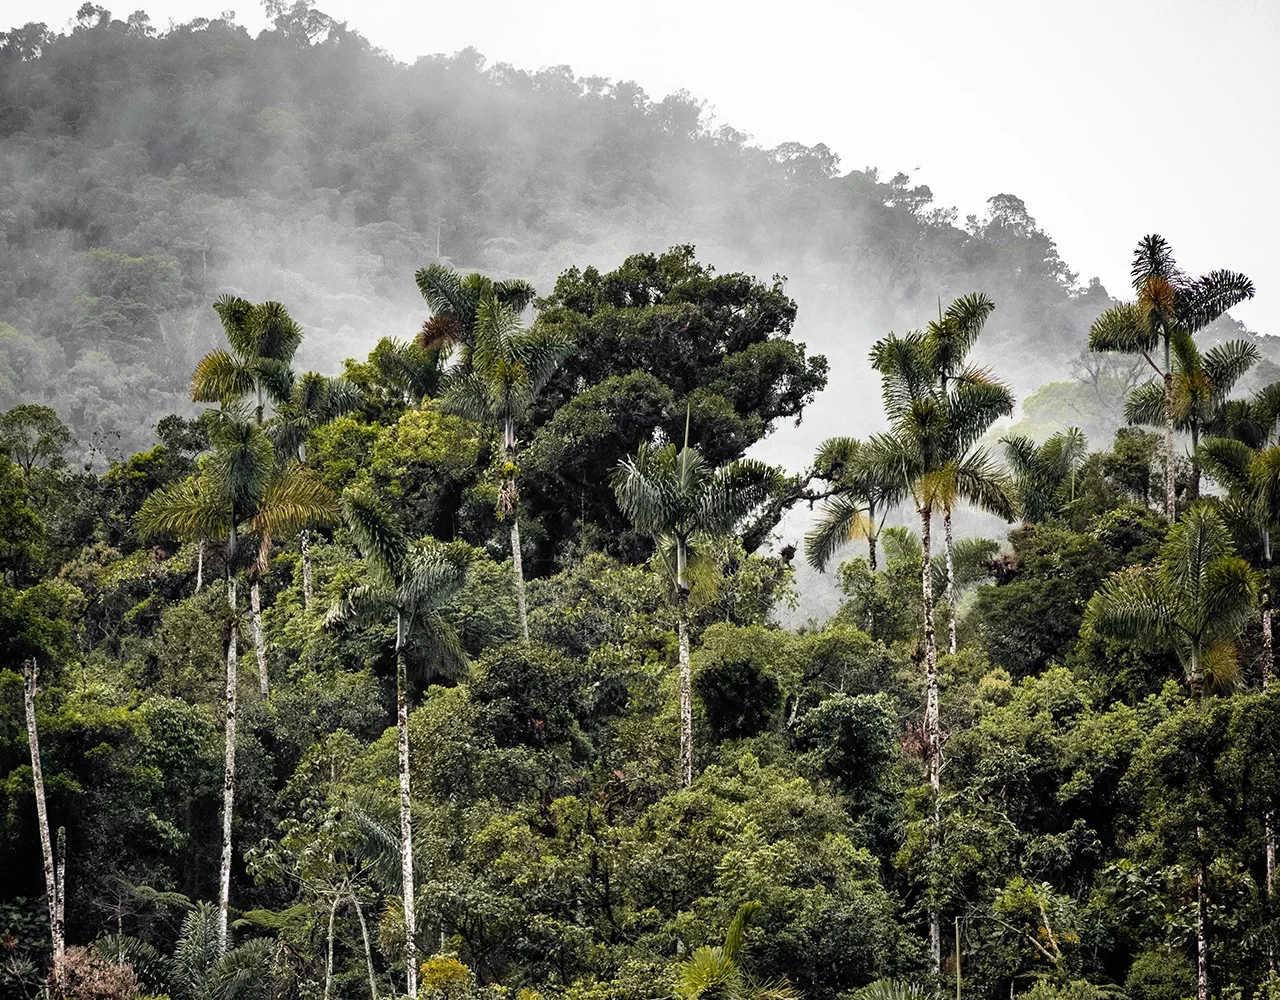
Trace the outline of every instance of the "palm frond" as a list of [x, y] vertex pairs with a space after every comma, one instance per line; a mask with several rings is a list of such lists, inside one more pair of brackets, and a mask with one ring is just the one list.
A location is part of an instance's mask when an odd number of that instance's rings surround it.
[[342, 496], [340, 503], [343, 518], [366, 561], [375, 580], [394, 588], [409, 554], [409, 544], [402, 531], [376, 497], [369, 491], [357, 488], [348, 488]]
[[1164, 422], [1164, 393], [1163, 384], [1156, 380], [1150, 380], [1132, 389], [1125, 403], [1125, 414], [1126, 422], [1131, 425], [1162, 426]]
[[1236, 305], [1253, 297], [1255, 290], [1252, 282], [1246, 275], [1226, 270], [1215, 270], [1189, 283], [1179, 300], [1179, 321], [1187, 330], [1194, 332], [1208, 325]]
[[1133, 302], [1108, 308], [1092, 323], [1089, 333], [1089, 350], [1094, 351], [1106, 351], [1129, 354], [1138, 354], [1151, 351], [1158, 345], [1159, 337], [1157, 330], [1150, 325]]
[[835, 552], [844, 545], [858, 538], [864, 537], [875, 528], [863, 506], [848, 496], [836, 496], [827, 501], [814, 527], [805, 535], [805, 554], [810, 564], [822, 573]]
[[254, 369], [224, 349], [213, 350], [198, 362], [193, 374], [191, 389], [192, 400], [199, 402], [220, 402], [238, 399], [252, 392], [254, 387]]

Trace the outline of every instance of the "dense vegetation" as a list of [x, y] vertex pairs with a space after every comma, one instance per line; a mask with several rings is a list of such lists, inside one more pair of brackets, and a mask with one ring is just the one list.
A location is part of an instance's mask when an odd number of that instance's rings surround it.
[[[1189, 277], [1157, 235], [1134, 251], [1132, 302], [1079, 287], [1013, 200], [961, 231], [916, 188], [836, 171], [824, 149], [758, 151], [735, 134], [705, 130], [691, 101], [651, 102], [626, 85], [481, 67], [471, 53], [400, 67], [301, 3], [255, 41], [228, 21], [198, 22], [155, 36], [143, 14], [122, 22], [87, 4], [70, 35], [17, 28], [0, 47], [6, 184], [0, 449], [0, 988], [5, 996], [236, 998], [911, 1000], [954, 988], [962, 998], [1183, 1000], [1271, 993], [1280, 953], [1274, 884], [1280, 721], [1273, 681], [1271, 531], [1280, 525], [1280, 391], [1257, 338], [1226, 339], [1226, 310], [1254, 293], [1249, 278], [1225, 270]], [[574, 262], [601, 238], [728, 206], [669, 180], [711, 171], [823, 268], [863, 269], [840, 288], [881, 286], [873, 316], [916, 308], [907, 331], [819, 356], [794, 337], [801, 294], [681, 243], [604, 268]], [[878, 385], [882, 407], [855, 410], [798, 475], [747, 453], [832, 393], [828, 380]], [[323, 300], [281, 279], [273, 296], [239, 296], [238, 278], [279, 259], [285, 234], [318, 266], [357, 235], [379, 259], [333, 261], [329, 300], [355, 299], [313, 329], [304, 310]], [[834, 571], [842, 600], [832, 614], [789, 630], [778, 619], [796, 601], [797, 552], [771, 543], [789, 510], [813, 508], [802, 564]], [[981, 361], [1017, 339], [1049, 369], [1080, 351], [1079, 372], [1010, 432], [1019, 375]], [[449, 239], [486, 273], [462, 273], [434, 254], [435, 200], [450, 207]], [[401, 337], [383, 337], [367, 305], [392, 300], [410, 288]], [[1006, 538], [960, 537], [953, 522], [973, 509], [1010, 523]], [[750, 248], [773, 239], [742, 214], [714, 219]], [[473, 127], [488, 102], [504, 103], [503, 132]], [[340, 363], [344, 322], [373, 346]], [[1079, 406], [1094, 418], [1083, 430], [1057, 418]]]

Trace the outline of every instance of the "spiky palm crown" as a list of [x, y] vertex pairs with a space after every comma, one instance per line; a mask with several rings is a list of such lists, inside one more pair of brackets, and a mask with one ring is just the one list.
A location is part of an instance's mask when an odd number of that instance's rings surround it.
[[1166, 240], [1157, 233], [1143, 237], [1134, 253], [1131, 271], [1135, 300], [1105, 310], [1091, 325], [1089, 342], [1090, 350], [1146, 355], [1153, 368], [1158, 368], [1148, 355], [1165, 340], [1171, 340], [1178, 331], [1189, 335], [1201, 330], [1235, 305], [1252, 297], [1255, 287], [1245, 275], [1227, 270], [1215, 270], [1194, 279], [1188, 278], [1178, 265]]
[[299, 378], [289, 373], [289, 393], [278, 405], [270, 431], [272, 442], [281, 456], [296, 454], [300, 457], [307, 437], [311, 431], [359, 408], [364, 398], [356, 385], [341, 377], [328, 377], [315, 372], [308, 372]]
[[1202, 662], [1206, 673], [1228, 681], [1234, 665], [1233, 643], [1249, 618], [1256, 595], [1256, 580], [1246, 561], [1237, 555], [1228, 526], [1209, 500], [1194, 504], [1170, 531], [1153, 568], [1133, 567], [1113, 575], [1089, 602], [1084, 622], [1097, 633], [1175, 652], [1189, 672], [1194, 657]]
[[1088, 440], [1078, 427], [1073, 427], [1056, 433], [1039, 446], [1026, 436], [1012, 435], [1000, 439], [1004, 448], [1006, 463], [1013, 475], [1023, 516], [1029, 521], [1038, 522], [1057, 513], [1070, 504], [1071, 477], [1078, 472], [1087, 456]]
[[214, 303], [231, 350], [220, 348], [210, 352], [197, 364], [192, 381], [192, 399], [201, 402], [234, 403], [253, 393], [259, 392], [274, 403], [284, 402], [289, 396], [292, 378], [289, 366], [302, 338], [302, 329], [279, 302], [251, 303], [239, 297], [224, 295]]
[[[1173, 415], [1175, 429], [1182, 431], [1211, 428], [1215, 423], [1224, 425], [1228, 417], [1224, 409], [1231, 389], [1262, 357], [1254, 345], [1242, 340], [1230, 341], [1200, 352], [1189, 333], [1176, 329], [1171, 339], [1173, 366]], [[1160, 425], [1164, 423], [1164, 386], [1160, 381], [1150, 380], [1131, 391], [1124, 407], [1128, 424]]]
[[367, 580], [348, 589], [327, 611], [323, 625], [330, 627], [348, 622], [367, 623], [399, 614], [406, 635], [415, 628], [429, 650], [438, 660], [464, 667], [467, 659], [457, 633], [440, 613], [465, 583], [471, 553], [461, 543], [445, 544], [432, 539], [411, 542], [374, 494], [354, 487], [344, 492], [341, 501], [342, 516], [363, 559]]
[[481, 304], [493, 298], [510, 309], [518, 316], [533, 300], [536, 293], [532, 285], [520, 279], [493, 280], [478, 273], [463, 276], [453, 269], [435, 263], [415, 272], [415, 281], [423, 297], [432, 311], [432, 316], [424, 323], [419, 339], [419, 345], [427, 349], [462, 345], [464, 367], [475, 343], [474, 329]]
[[675, 992], [679, 1000], [795, 1000], [800, 1000], [800, 993], [785, 979], [764, 982], [747, 975], [742, 966], [742, 957], [745, 950], [747, 924], [762, 905], [755, 901], [742, 904], [730, 923], [722, 946], [701, 946], [677, 966]]
[[893, 468], [882, 463], [880, 453], [854, 438], [841, 437], [825, 440], [816, 454], [814, 464], [815, 474], [832, 484], [833, 495], [825, 501], [814, 527], [805, 537], [806, 557], [813, 567], [823, 572], [839, 547], [877, 530], [876, 516], [883, 517], [889, 509], [905, 498], [906, 489]]
[[480, 302], [476, 314], [469, 369], [458, 373], [449, 380], [443, 399], [445, 411], [479, 421], [494, 422], [501, 426], [513, 426], [522, 419], [561, 363], [572, 353], [573, 343], [559, 335], [523, 329], [514, 309], [493, 297]]
[[[280, 466], [264, 429], [234, 411], [220, 411], [211, 429], [212, 451], [198, 474], [164, 487], [149, 497], [136, 517], [140, 528], [147, 537], [171, 536], [190, 541], [227, 538], [228, 560], [235, 559], [238, 535], [245, 531], [267, 538], [295, 532], [305, 527], [333, 522], [339, 514], [336, 500], [324, 484], [301, 466]], [[259, 564], [269, 554], [259, 549]]]
[[[898, 482], [908, 489], [920, 510], [951, 506], [960, 498], [1000, 516], [1013, 517], [1012, 485], [977, 443], [998, 418], [1012, 413], [1013, 397], [1009, 388], [985, 370], [965, 364], [957, 368], [944, 385], [929, 334], [916, 332], [902, 337], [891, 335], [872, 346], [871, 364], [881, 375], [883, 399], [892, 430], [869, 440], [870, 453], [880, 467], [893, 470]], [[978, 330], [990, 309], [975, 299], [964, 307]], [[964, 361], [961, 353], [952, 351], [951, 362]]]

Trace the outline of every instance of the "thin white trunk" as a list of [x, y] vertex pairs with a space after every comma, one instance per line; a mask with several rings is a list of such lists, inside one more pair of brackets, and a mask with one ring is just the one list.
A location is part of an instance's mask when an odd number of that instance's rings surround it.
[[353, 893], [351, 897], [360, 925], [366, 961], [371, 1000], [378, 1000], [376, 977], [372, 957], [371, 945], [366, 921], [360, 903]]
[[956, 608], [954, 578], [953, 543], [951, 510], [947, 507], [944, 512], [946, 579], [946, 599], [950, 613], [948, 626], [949, 638], [949, 651], [953, 656], [957, 650], [956, 627]]
[[[1267, 582], [1264, 586], [1262, 596], [1262, 634], [1263, 642], [1261, 672], [1261, 687], [1264, 692], [1269, 690], [1273, 664], [1273, 643], [1269, 575], [1269, 536], [1265, 545]], [[1276, 858], [1276, 846], [1273, 808], [1267, 808], [1264, 814], [1265, 860], [1265, 891], [1268, 908], [1273, 905]], [[1274, 950], [1268, 946], [1269, 963], [1273, 973], [1279, 971]]]
[[[924, 624], [924, 646], [926, 673], [925, 737], [927, 748], [927, 764], [929, 781], [932, 793], [934, 814], [930, 834], [931, 851], [936, 855], [941, 847], [940, 776], [941, 765], [939, 699], [931, 565], [931, 510], [920, 510], [923, 559], [921, 580]], [[929, 909], [930, 957], [932, 973], [937, 977], [941, 969], [941, 923], [936, 901], [931, 899]]]
[[404, 650], [404, 616], [398, 612], [396, 656], [397, 676], [397, 726], [400, 803], [402, 894], [405, 928], [405, 950], [407, 995], [417, 1000], [417, 981], [415, 903], [410, 785], [410, 767], [407, 700], [407, 671]]
[[683, 784], [687, 787], [692, 784], [693, 764], [693, 743], [691, 697], [691, 679], [689, 629], [687, 618], [687, 595], [682, 594], [679, 600], [680, 604], [678, 615], [679, 657], [680, 735], [680, 762]]
[[1164, 339], [1164, 353], [1163, 394], [1165, 425], [1166, 479], [1166, 513], [1171, 522], [1176, 518], [1176, 501], [1174, 459], [1173, 376], [1171, 370], [1170, 343], [1167, 334]]
[[[1206, 920], [1207, 898], [1203, 866], [1197, 869], [1196, 884], [1197, 916], [1196, 921], [1197, 953], [1197, 1000], [1209, 1000], [1209, 963], [1206, 933]], [[1198, 839], [1201, 831], [1197, 830]]]
[[198, 543], [196, 593], [200, 592], [203, 586], [205, 541], [202, 538]]
[[309, 610], [312, 602], [312, 576], [309, 537], [309, 530], [304, 528], [301, 534], [301, 547], [303, 578], [304, 608]]
[[57, 831], [55, 861], [55, 875], [56, 899], [53, 923], [53, 932], [55, 944], [55, 956], [62, 956], [65, 951], [65, 887], [66, 865], [66, 829], [60, 826]]
[[255, 579], [251, 586], [251, 599], [252, 619], [260, 694], [264, 700], [269, 696], [269, 680], [261, 616], [260, 583]]
[[323, 1000], [330, 1000], [334, 957], [335, 927], [336, 913], [340, 897], [336, 893], [331, 904], [328, 925], [325, 976], [323, 992]]
[[512, 518], [511, 539], [513, 566], [517, 600], [523, 638], [527, 641], [529, 637], [525, 587], [523, 574], [521, 545], [518, 518], [513, 511]]
[[230, 882], [232, 854], [232, 819], [234, 803], [238, 672], [236, 622], [237, 586], [234, 577], [228, 576], [227, 591], [230, 614], [230, 631], [227, 649], [225, 703], [225, 738], [222, 835], [219, 887], [218, 939], [220, 952], [225, 954], [227, 947]]
[[35, 711], [35, 700], [37, 691], [38, 666], [35, 659], [27, 659], [23, 665], [25, 682], [24, 691], [24, 701], [39, 833], [42, 851], [47, 903], [50, 917], [50, 929], [54, 963], [55, 977], [62, 955], [59, 939], [57, 913], [58, 889], [54, 855], [49, 826]]

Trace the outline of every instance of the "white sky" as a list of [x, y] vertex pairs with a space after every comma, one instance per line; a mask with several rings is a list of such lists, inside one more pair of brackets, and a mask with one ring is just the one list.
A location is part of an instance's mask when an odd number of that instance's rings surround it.
[[[1258, 332], [1280, 334], [1280, 270], [1272, 242], [1280, 231], [1280, 200], [1269, 189], [1280, 176], [1280, 7], [1278, 0], [947, 0], [758, 3], [751, 0], [653, 0], [641, 5], [582, 0], [487, 0], [483, 3], [412, 3], [317, 0], [316, 5], [401, 59], [475, 46], [490, 59], [529, 68], [568, 63], [576, 73], [637, 80], [653, 98], [683, 88], [712, 105], [718, 123], [734, 125], [768, 147], [790, 139], [810, 145], [823, 141], [841, 156], [843, 169], [877, 165], [885, 178], [902, 169], [932, 188], [938, 203], [981, 214], [988, 196], [1004, 191], [1019, 195], [1082, 279], [1097, 274], [1115, 295], [1127, 289], [1129, 255], [1141, 234], [1164, 233], [1188, 272], [1228, 266], [1251, 275], [1259, 295], [1233, 313]], [[141, 5], [158, 27], [235, 7], [238, 21], [255, 31], [267, 24], [261, 8], [230, 0], [132, 0], [106, 3], [118, 18]], [[0, 21], [10, 25], [38, 19], [60, 29], [79, 6], [78, 1], [4, 0]]]

